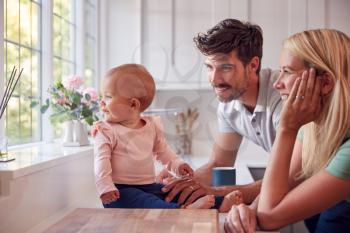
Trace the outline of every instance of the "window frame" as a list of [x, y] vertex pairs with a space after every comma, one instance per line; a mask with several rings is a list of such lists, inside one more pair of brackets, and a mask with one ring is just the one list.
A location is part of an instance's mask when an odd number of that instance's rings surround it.
[[[22, 64], [22, 60], [21, 54], [26, 51], [30, 53], [31, 57], [31, 67], [32, 65], [32, 59], [34, 54], [38, 56], [38, 60], [37, 68], [38, 76], [36, 77], [38, 82], [34, 89], [37, 89], [37, 92], [35, 96], [31, 95], [27, 95], [22, 93], [19, 95], [13, 94], [11, 98], [17, 98], [19, 103], [18, 110], [18, 121], [21, 122], [21, 116], [22, 110], [25, 110], [25, 106], [21, 105], [21, 100], [26, 99], [34, 99], [38, 100], [41, 96], [41, 92], [40, 90], [41, 86], [42, 74], [41, 72], [42, 68], [42, 54], [41, 39], [40, 34], [38, 34], [37, 42], [37, 46], [32, 46], [32, 35], [30, 41], [30, 45], [26, 44], [26, 42], [21, 40], [22, 31], [21, 30], [21, 25], [22, 21], [21, 16], [21, 4], [20, 0], [18, 0], [18, 7], [19, 13], [18, 17], [19, 21], [19, 28], [18, 41], [14, 41], [7, 37], [7, 30], [3, 29], [1, 33], [2, 43], [2, 52], [4, 59], [2, 63], [2, 69], [6, 65], [7, 70], [12, 70], [12, 66], [7, 68], [7, 61], [5, 57], [7, 58], [7, 49], [5, 49], [5, 42], [7, 47], [10, 45], [18, 48], [19, 56], [18, 58], [19, 64]], [[42, 116], [38, 110], [34, 111], [34, 110], [30, 112], [30, 133], [33, 137], [27, 138], [20, 137], [24, 139], [29, 139], [30, 142], [21, 142], [21, 144], [26, 144], [34, 142], [42, 141], [41, 129], [42, 127], [40, 123]], [[42, 21], [41, 16], [41, 2], [33, 0], [27, 0], [30, 5], [30, 10], [32, 14], [32, 6], [36, 4], [36, 8], [39, 14], [37, 20], [40, 22]], [[3, 26], [7, 21], [7, 12], [5, 12], [7, 6], [5, 6], [5, 1], [1, 0], [2, 12], [4, 12], [1, 24]], [[3, 132], [2, 136], [6, 135], [6, 130], [5, 124], [8, 120], [4, 113], [1, 125], [2, 123], [1, 129]], [[37, 128], [32, 125], [33, 121], [32, 120], [36, 114], [37, 120]], [[22, 135], [22, 126], [18, 124], [18, 131], [20, 136]], [[39, 23], [37, 26], [38, 33], [42, 32], [41, 31], [41, 24]], [[6, 77], [4, 75], [2, 79], [3, 84], [5, 84]], [[1, 74], [5, 74], [5, 70], [3, 70]], [[6, 109], [6, 114], [8, 113], [8, 109]], [[31, 86], [33, 83], [31, 81]], [[39, 132], [34, 131], [38, 130]]]
[[[40, 72], [41, 74], [39, 88], [40, 86], [39, 95], [42, 101], [50, 97], [47, 91], [54, 82], [54, 75], [53, 71], [54, 67], [53, 60], [54, 62], [53, 43], [53, 0], [41, 0], [41, 23], [39, 26], [41, 29], [40, 42], [41, 40], [41, 63]], [[79, 74], [84, 74], [84, 43], [77, 43], [77, 41], [82, 41], [84, 38], [84, 29], [85, 25], [84, 12], [84, 7], [85, 0], [77, 0], [74, 11], [76, 22], [75, 21], [76, 28], [75, 45], [82, 44], [82, 50], [76, 45], [75, 58], [74, 56], [76, 65], [75, 72]], [[40, 137], [38, 142], [30, 143], [28, 144], [34, 144], [46, 142], [52, 142], [54, 139], [54, 131], [49, 118], [51, 112], [50, 108], [46, 113], [41, 115], [41, 123], [39, 123]], [[4, 52], [4, 21], [5, 13], [4, 0], [0, 0], [0, 11], [4, 15], [0, 19], [0, 85], [4, 87], [4, 65], [5, 67]], [[98, 58], [97, 57], [94, 63], [96, 73], [92, 85], [93, 87], [98, 88], [98, 75], [97, 71], [99, 70]], [[5, 123], [6, 118], [3, 116], [0, 120], [0, 138], [5, 137], [6, 132]], [[95, 27], [98, 28], [99, 8], [99, 1], [96, 1], [96, 23]], [[93, 49], [97, 52], [98, 46], [98, 39], [99, 37], [96, 29], [96, 42]], [[2, 97], [4, 89], [0, 88], [0, 96]], [[26, 145], [27, 143], [15, 145], [21, 147]], [[83, 53], [79, 53], [80, 50]]]
[[[5, 82], [4, 71], [4, 64], [5, 64], [4, 60], [5, 56], [4, 51], [4, 20], [5, 14], [3, 14], [3, 17], [0, 17], [0, 45], [1, 43], [0, 50], [0, 86], [4, 87]], [[5, 117], [4, 117], [0, 119], [0, 138], [4, 138], [5, 134], [4, 121]], [[5, 12], [4, 7], [4, 0], [0, 0], [0, 12]], [[0, 88], [0, 96], [2, 99], [4, 92], [3, 88]]]

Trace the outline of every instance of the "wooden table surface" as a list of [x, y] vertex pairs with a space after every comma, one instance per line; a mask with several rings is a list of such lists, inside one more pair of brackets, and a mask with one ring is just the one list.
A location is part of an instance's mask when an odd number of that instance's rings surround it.
[[45, 233], [131, 233], [203, 233], [219, 233], [218, 216], [217, 210], [161, 209], [122, 209], [78, 208], [45, 231]]

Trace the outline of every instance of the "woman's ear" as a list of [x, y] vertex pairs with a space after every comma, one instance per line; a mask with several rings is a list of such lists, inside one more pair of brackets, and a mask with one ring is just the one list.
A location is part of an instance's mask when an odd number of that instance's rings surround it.
[[331, 77], [329, 73], [326, 73], [322, 74], [320, 78], [322, 79], [322, 84], [321, 91], [322, 95], [327, 95], [333, 90], [334, 86], [334, 81], [332, 77]]
[[130, 105], [133, 109], [138, 110], [140, 109], [141, 105], [140, 101], [138, 100], [140, 99], [135, 98], [131, 98], [130, 103], [132, 105]]

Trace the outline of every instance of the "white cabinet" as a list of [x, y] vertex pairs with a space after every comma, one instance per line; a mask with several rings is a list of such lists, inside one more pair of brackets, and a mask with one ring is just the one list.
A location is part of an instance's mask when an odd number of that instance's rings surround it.
[[207, 28], [210, 23], [211, 9], [202, 6], [211, 4], [211, 0], [145, 0], [141, 2], [143, 6], [142, 13], [142, 32], [141, 61], [150, 71], [154, 76], [156, 80], [158, 89], [196, 89], [209, 86], [206, 77], [205, 72], [203, 72], [203, 60], [201, 55], [195, 47], [192, 38], [201, 30]]
[[193, 38], [200, 32], [204, 32], [224, 18], [234, 18], [258, 24], [262, 27], [264, 34], [264, 47], [262, 65], [266, 67], [278, 68], [282, 40], [293, 33], [307, 29], [328, 27], [338, 29], [350, 35], [350, 28], [348, 23], [350, 19], [350, 1], [344, 0], [230, 0], [108, 0], [101, 2], [102, 8], [100, 26], [101, 37], [102, 61], [106, 64], [101, 64], [103, 70], [120, 64], [134, 62], [143, 64], [148, 68], [156, 80], [158, 89], [206, 89], [210, 88], [203, 62], [203, 58], [194, 45]]

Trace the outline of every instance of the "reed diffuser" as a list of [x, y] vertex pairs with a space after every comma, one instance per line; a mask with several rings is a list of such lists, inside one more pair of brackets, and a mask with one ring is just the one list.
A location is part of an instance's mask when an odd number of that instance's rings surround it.
[[[6, 109], [10, 99], [18, 83], [20, 78], [23, 71], [23, 67], [21, 70], [17, 76], [16, 77], [17, 72], [17, 68], [15, 67], [14, 67], [8, 80], [5, 86], [4, 87], [4, 91], [0, 104], [0, 121]], [[6, 162], [14, 160], [14, 158], [9, 156], [8, 154], [7, 145], [7, 138], [5, 137], [1, 137], [0, 140], [0, 162]], [[0, 132], [1, 136], [3, 136], [2, 132]]]

